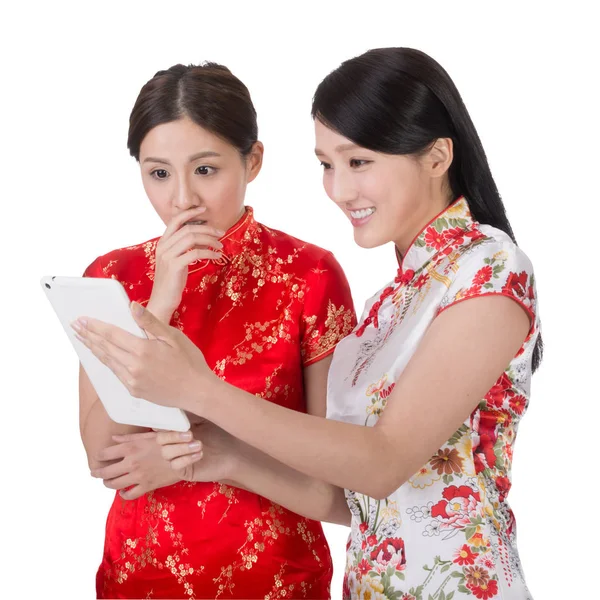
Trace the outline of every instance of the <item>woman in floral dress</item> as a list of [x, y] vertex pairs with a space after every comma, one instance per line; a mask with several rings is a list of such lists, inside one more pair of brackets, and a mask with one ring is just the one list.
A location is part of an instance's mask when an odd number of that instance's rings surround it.
[[322, 163], [325, 191], [352, 222], [356, 242], [365, 249], [393, 241], [400, 265], [396, 277], [368, 300], [357, 328], [337, 346], [329, 373], [327, 420], [261, 402], [215, 377], [194, 345], [135, 304], [132, 309], [139, 323], [162, 341], [140, 341], [122, 331], [98, 322], [75, 325], [85, 342], [136, 393], [161, 404], [179, 406], [225, 429], [232, 437], [205, 435], [203, 453], [187, 448], [192, 436], [162, 431], [157, 438], [173, 468], [203, 481], [226, 462], [228, 478], [309, 517], [351, 525], [343, 593], [345, 598], [524, 600], [530, 598], [517, 552], [515, 519], [508, 502], [515, 435], [529, 400], [531, 377], [541, 360], [541, 341], [535, 282], [531, 263], [516, 242], [476, 130], [453, 82], [440, 65], [421, 51], [401, 48], [375, 49], [344, 63], [321, 82], [313, 101], [317, 154]]

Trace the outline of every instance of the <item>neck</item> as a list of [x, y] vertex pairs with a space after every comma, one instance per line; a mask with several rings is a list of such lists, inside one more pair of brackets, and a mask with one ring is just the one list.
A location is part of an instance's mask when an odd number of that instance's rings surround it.
[[430, 197], [419, 202], [420, 206], [426, 206], [427, 210], [419, 216], [418, 222], [412, 226], [408, 232], [399, 240], [395, 242], [397, 258], [400, 262], [414, 241], [428, 224], [438, 215], [444, 211], [453, 201], [452, 194], [445, 190], [438, 189], [432, 191]]

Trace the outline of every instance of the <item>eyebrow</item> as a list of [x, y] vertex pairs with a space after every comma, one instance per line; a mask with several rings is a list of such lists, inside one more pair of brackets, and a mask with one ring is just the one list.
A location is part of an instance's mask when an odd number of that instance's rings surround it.
[[[220, 157], [221, 155], [214, 151], [203, 151], [192, 155], [188, 158], [188, 162], [193, 162], [199, 159], [209, 157]], [[144, 159], [143, 163], [150, 162], [154, 162], [167, 165], [170, 165], [169, 161], [165, 159], [156, 157], [148, 157]]]
[[[345, 143], [347, 144], [343, 144], [336, 146], [335, 151], [340, 153], [348, 150], [360, 148], [357, 144], [351, 143]], [[318, 149], [315, 149], [315, 154], [318, 156], [324, 156], [324, 152]]]

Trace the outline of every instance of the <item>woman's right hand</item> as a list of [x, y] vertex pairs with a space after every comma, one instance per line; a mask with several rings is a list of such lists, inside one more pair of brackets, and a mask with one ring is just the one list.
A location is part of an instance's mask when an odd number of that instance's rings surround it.
[[201, 220], [201, 215], [205, 210], [204, 206], [184, 211], [172, 219], [157, 244], [155, 258], [155, 273], [154, 282], [150, 299], [148, 303], [148, 309], [163, 322], [169, 324], [173, 313], [180, 304], [182, 295], [187, 279], [189, 265], [197, 260], [212, 259], [218, 259], [222, 257], [219, 251], [223, 246], [219, 239], [225, 233], [210, 226], [202, 224], [185, 224], [189, 221]]
[[186, 481], [209, 482], [235, 479], [237, 467], [240, 463], [242, 443], [219, 427], [208, 421], [203, 421], [188, 432], [162, 431], [157, 432], [156, 442], [162, 449], [163, 458], [169, 461], [171, 467], [179, 478]]

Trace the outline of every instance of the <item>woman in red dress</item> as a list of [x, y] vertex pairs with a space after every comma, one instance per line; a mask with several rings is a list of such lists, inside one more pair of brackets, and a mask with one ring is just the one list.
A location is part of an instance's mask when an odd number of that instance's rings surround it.
[[[164, 236], [102, 255], [87, 268], [85, 276], [115, 278], [123, 284], [131, 299], [147, 306], [158, 318], [179, 328], [200, 348], [214, 372], [222, 379], [270, 402], [315, 415], [325, 416], [326, 378], [333, 348], [356, 324], [349, 287], [339, 264], [329, 252], [256, 222], [252, 208], [243, 206], [246, 186], [260, 171], [263, 148], [257, 137], [256, 114], [246, 87], [223, 66], [208, 64], [201, 66], [176, 66], [158, 73], [142, 89], [131, 114], [128, 147], [140, 165], [143, 183], [151, 203], [167, 227]], [[117, 424], [109, 419], [83, 371], [80, 375], [80, 427], [93, 475], [103, 479], [106, 486], [118, 490], [107, 518], [104, 554], [97, 576], [97, 598], [329, 598], [332, 565], [328, 547], [320, 523], [304, 518], [251, 492], [221, 483], [197, 483], [179, 480], [163, 457], [150, 430]]]

